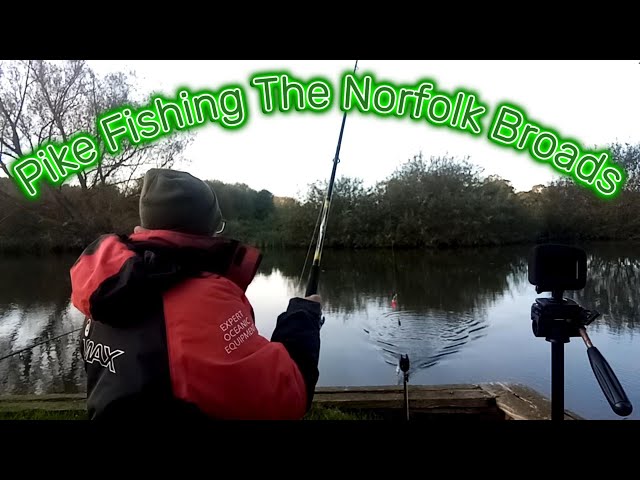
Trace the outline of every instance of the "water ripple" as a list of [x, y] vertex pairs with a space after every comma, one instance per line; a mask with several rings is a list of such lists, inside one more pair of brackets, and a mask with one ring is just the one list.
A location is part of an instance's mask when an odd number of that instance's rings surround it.
[[468, 313], [457, 313], [445, 311], [434, 311], [423, 313], [410, 310], [393, 310], [384, 312], [377, 316], [371, 316], [362, 330], [371, 342], [379, 348], [385, 362], [391, 365], [398, 365], [399, 356], [404, 353], [409, 355], [412, 370], [428, 368], [435, 365], [444, 357], [456, 354], [466, 345], [477, 338], [484, 336], [484, 331], [489, 326], [482, 318], [478, 318], [478, 312]]

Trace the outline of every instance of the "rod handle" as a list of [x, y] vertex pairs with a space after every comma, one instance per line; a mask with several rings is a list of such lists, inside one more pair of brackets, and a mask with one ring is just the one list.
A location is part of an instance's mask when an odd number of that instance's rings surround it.
[[306, 289], [305, 296], [306, 297], [317, 293], [319, 281], [320, 268], [319, 265], [314, 263], [311, 267], [309, 278]]
[[620, 416], [629, 416], [632, 411], [632, 406], [616, 376], [605, 358], [596, 347], [592, 346], [587, 349], [589, 359], [592, 369], [601, 388], [611, 407], [616, 414]]

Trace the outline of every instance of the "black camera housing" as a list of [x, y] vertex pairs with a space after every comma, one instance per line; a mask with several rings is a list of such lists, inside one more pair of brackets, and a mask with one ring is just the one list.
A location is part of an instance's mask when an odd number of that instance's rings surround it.
[[534, 247], [529, 256], [528, 274], [529, 282], [536, 286], [536, 293], [549, 292], [553, 293], [551, 298], [537, 298], [531, 308], [532, 329], [535, 336], [557, 341], [568, 342], [570, 337], [580, 337], [580, 329], [589, 323], [598, 316], [598, 312], [586, 310], [573, 300], [563, 298], [563, 291], [568, 290], [580, 290], [586, 285], [587, 261], [586, 253], [581, 248], [557, 244], [545, 244]]
[[533, 248], [529, 257], [528, 279], [530, 283], [536, 286], [537, 293], [570, 290], [580, 290], [586, 285], [587, 257], [585, 251], [579, 248], [565, 245], [553, 244], [543, 244]]

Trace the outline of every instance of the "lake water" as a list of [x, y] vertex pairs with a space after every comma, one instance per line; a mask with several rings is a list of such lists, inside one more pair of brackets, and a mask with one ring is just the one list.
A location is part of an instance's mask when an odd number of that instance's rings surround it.
[[[550, 396], [550, 343], [532, 335], [529, 310], [537, 295], [527, 280], [527, 246], [489, 249], [442, 251], [324, 251], [320, 290], [324, 303], [319, 385], [387, 385], [400, 383], [397, 368], [399, 354], [408, 354], [411, 362], [410, 384], [475, 383], [493, 381], [520, 382]], [[84, 318], [69, 302], [70, 290], [68, 271], [76, 257], [40, 257], [0, 258], [0, 358], [40, 342], [44, 343], [0, 361], [0, 394], [84, 392], [84, 370], [78, 347], [78, 333], [57, 337], [80, 326]], [[602, 314], [588, 329], [591, 339], [611, 364], [635, 408], [629, 419], [640, 419], [640, 324], [636, 302], [640, 288], [640, 245], [610, 244], [585, 247], [589, 255], [588, 283], [583, 291], [566, 293], [584, 307], [597, 310]], [[297, 286], [306, 251], [267, 251], [259, 272], [246, 294], [254, 306], [258, 331], [269, 339], [278, 315], [285, 309], [289, 298], [304, 292]], [[565, 346], [565, 407], [589, 419], [620, 419], [611, 410], [591, 370], [583, 341], [575, 338]], [[397, 306], [391, 306], [392, 294], [397, 291]]]

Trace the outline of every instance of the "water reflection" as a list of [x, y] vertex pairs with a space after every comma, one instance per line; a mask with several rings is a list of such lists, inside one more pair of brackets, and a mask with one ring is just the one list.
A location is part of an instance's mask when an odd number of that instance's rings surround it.
[[[364, 309], [369, 301], [377, 302], [380, 307], [389, 305], [394, 292], [398, 292], [400, 308], [417, 312], [426, 312], [432, 309], [460, 312], [483, 308], [489, 302], [494, 301], [514, 285], [526, 281], [527, 266], [526, 261], [527, 248], [506, 247], [501, 249], [490, 249], [454, 251], [396, 251], [392, 256], [391, 251], [333, 251], [323, 257], [322, 270], [322, 281], [319, 289], [325, 303], [325, 310], [343, 313], [350, 313]], [[261, 274], [270, 274], [275, 268], [289, 279], [288, 289], [295, 292], [306, 252], [272, 252], [267, 253], [260, 269]]]
[[[320, 292], [325, 302], [325, 311], [347, 322], [359, 322], [361, 330], [372, 344], [376, 346], [387, 364], [397, 365], [400, 354], [409, 354], [412, 370], [427, 368], [436, 364], [443, 357], [457, 353], [466, 343], [482, 337], [487, 326], [487, 308], [497, 301], [508, 291], [526, 281], [526, 248], [512, 248], [453, 251], [402, 251], [332, 252], [324, 258]], [[290, 278], [287, 287], [290, 293], [299, 292], [296, 288], [304, 257], [299, 254], [272, 252], [268, 261], [263, 264], [261, 272], [267, 275], [277, 269]], [[398, 303], [391, 303], [395, 293]]]
[[[320, 288], [327, 322], [322, 330], [321, 385], [369, 385], [390, 384], [400, 354], [409, 354], [416, 381], [448, 383], [491, 380], [520, 381], [539, 388], [548, 384], [549, 355], [547, 343], [531, 336], [528, 311], [536, 295], [527, 280], [527, 246], [453, 251], [328, 251], [324, 256]], [[0, 258], [0, 358], [41, 341], [54, 340], [0, 361], [0, 394], [79, 392], [84, 391], [84, 371], [78, 348], [78, 334], [54, 338], [81, 325], [83, 316], [69, 304], [70, 287], [68, 271], [76, 257]], [[595, 308], [603, 314], [591, 328], [598, 341], [607, 342], [603, 351], [616, 370], [632, 401], [634, 392], [640, 395], [640, 383], [632, 356], [628, 355], [630, 338], [640, 330], [635, 299], [640, 288], [640, 245], [609, 244], [589, 247], [589, 275], [586, 288], [570, 295], [586, 308]], [[303, 293], [306, 274], [300, 286], [298, 282], [306, 251], [266, 251], [259, 273], [248, 294], [254, 306], [260, 332], [269, 337], [278, 314], [286, 307], [286, 299]], [[590, 408], [599, 409], [602, 397], [586, 362], [582, 344], [568, 345], [567, 366], [585, 374], [567, 376], [567, 393], [580, 390], [570, 382], [582, 382], [578, 402], [594, 402]], [[583, 349], [572, 356], [573, 347]], [[398, 303], [390, 303], [395, 293]]]
[[591, 328], [595, 329], [605, 327], [610, 331], [620, 335], [632, 335], [635, 329], [637, 333], [640, 324], [639, 313], [636, 300], [640, 289], [640, 246], [625, 244], [606, 244], [598, 247], [597, 255], [592, 254], [588, 256], [588, 279], [585, 287], [582, 291], [573, 292], [569, 295], [584, 307], [595, 309], [601, 313], [601, 317], [597, 319]]
[[[84, 368], [79, 354], [77, 333], [55, 338], [79, 327], [82, 322], [82, 315], [70, 305], [70, 282], [67, 271], [76, 258], [64, 256], [35, 258], [31, 257], [1, 258], [2, 274], [0, 278], [0, 357], [11, 356], [0, 361], [0, 392], [6, 394], [64, 392], [73, 393], [84, 391]], [[42, 344], [31, 349], [27, 347], [42, 342]]]

